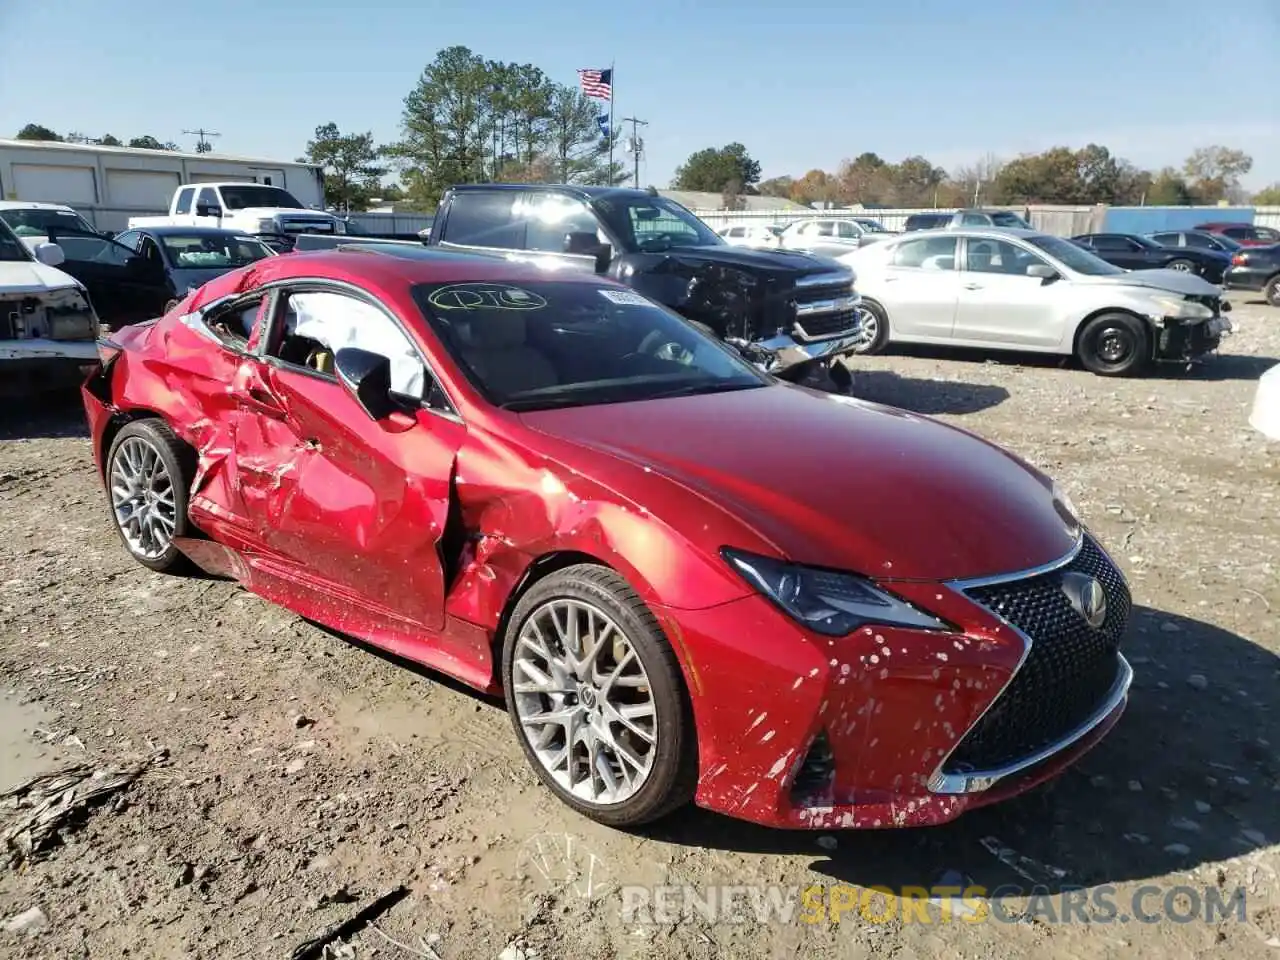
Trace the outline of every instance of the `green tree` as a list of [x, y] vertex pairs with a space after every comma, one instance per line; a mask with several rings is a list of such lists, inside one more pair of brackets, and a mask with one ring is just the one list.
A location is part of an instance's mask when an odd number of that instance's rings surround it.
[[929, 206], [933, 205], [937, 189], [946, 180], [946, 172], [921, 156], [913, 156], [889, 167], [887, 172], [893, 187], [892, 202], [901, 207]]
[[845, 203], [880, 204], [890, 202], [894, 189], [892, 171], [889, 164], [874, 152], [864, 152], [852, 160], [844, 160], [836, 177], [840, 200]]
[[334, 122], [316, 127], [313, 139], [306, 145], [306, 161], [321, 167], [325, 178], [325, 203], [345, 212], [364, 210], [370, 199], [381, 192], [381, 177], [388, 172], [388, 168], [377, 163], [384, 152], [382, 147], [376, 145], [371, 132], [343, 134]]
[[1240, 178], [1252, 169], [1253, 159], [1243, 151], [1219, 145], [1197, 148], [1185, 161], [1183, 171], [1198, 202], [1212, 204], [1224, 199], [1235, 200], [1243, 199], [1240, 188]]
[[757, 186], [758, 195], [771, 197], [790, 198], [795, 181], [791, 176], [781, 176], [762, 181]]
[[63, 137], [51, 129], [40, 124], [28, 123], [16, 134], [16, 139], [32, 141], [63, 141]]
[[1182, 206], [1194, 204], [1195, 199], [1185, 177], [1177, 170], [1171, 167], [1165, 167], [1153, 175], [1143, 201], [1146, 205], [1159, 206]]
[[123, 142], [118, 138], [108, 133], [103, 135], [99, 142], [101, 145], [112, 146], [124, 146]]
[[807, 172], [800, 178], [791, 183], [789, 198], [795, 202], [808, 205], [820, 202], [825, 203], [836, 203], [840, 197], [840, 186], [836, 179], [826, 171], [816, 168]]
[[720, 148], [706, 148], [691, 155], [676, 171], [672, 186], [676, 189], [696, 191], [723, 192], [728, 185], [737, 182], [739, 191], [751, 192], [761, 176], [760, 164], [751, 158], [744, 145], [736, 142]]
[[1270, 185], [1257, 193], [1253, 195], [1252, 201], [1255, 205], [1264, 206], [1280, 206], [1280, 181]]
[[162, 142], [153, 136], [149, 135], [139, 136], [129, 140], [128, 146], [132, 148], [159, 150], [176, 151], [178, 148], [176, 144], [172, 142]]

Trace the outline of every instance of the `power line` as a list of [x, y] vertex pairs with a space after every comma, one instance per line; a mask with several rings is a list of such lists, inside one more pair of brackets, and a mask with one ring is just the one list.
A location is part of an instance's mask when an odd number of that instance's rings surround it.
[[221, 137], [220, 133], [206, 130], [202, 128], [192, 130], [184, 130], [183, 135], [198, 135], [199, 139], [196, 149], [196, 153], [206, 153], [211, 152], [212, 146], [207, 137]]
[[643, 151], [643, 142], [638, 136], [636, 127], [648, 125], [648, 122], [634, 117], [623, 118], [623, 123], [632, 123], [632, 134], [626, 149], [633, 153], [634, 186], [638, 189], [640, 184], [639, 168], [641, 155]]

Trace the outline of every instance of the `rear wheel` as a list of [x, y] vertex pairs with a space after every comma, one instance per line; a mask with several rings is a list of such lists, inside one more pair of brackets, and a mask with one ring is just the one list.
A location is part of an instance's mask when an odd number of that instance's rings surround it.
[[1269, 280], [1265, 286], [1263, 292], [1264, 297], [1270, 306], [1280, 307], [1280, 274]]
[[1183, 259], [1176, 259], [1168, 264], [1166, 268], [1182, 272], [1196, 272], [1196, 266], [1192, 261]]
[[145, 419], [132, 422], [123, 427], [113, 441], [106, 462], [106, 483], [113, 520], [120, 537], [135, 560], [150, 569], [161, 572], [175, 572], [186, 566], [186, 560], [174, 544], [174, 538], [187, 535], [189, 522], [187, 517], [188, 475], [185, 463], [189, 456], [188, 450], [161, 419]]
[[1111, 376], [1135, 375], [1145, 369], [1150, 361], [1152, 348], [1148, 329], [1144, 321], [1132, 315], [1120, 313], [1108, 313], [1090, 320], [1084, 327], [1079, 336], [1077, 351], [1081, 362], [1086, 369], [1098, 375]]
[[620, 828], [654, 821], [691, 801], [696, 781], [696, 753], [693, 721], [678, 662], [652, 613], [619, 575], [603, 566], [577, 565], [553, 574], [531, 587], [514, 609], [504, 639], [502, 670], [507, 707], [523, 751], [542, 782], [568, 806], [602, 823]]

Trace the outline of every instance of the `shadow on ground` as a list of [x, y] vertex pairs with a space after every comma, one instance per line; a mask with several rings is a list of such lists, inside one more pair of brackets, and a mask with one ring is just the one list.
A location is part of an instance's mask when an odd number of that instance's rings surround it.
[[1054, 892], [1074, 887], [1145, 880], [1244, 854], [1280, 840], [1280, 723], [1274, 710], [1280, 658], [1251, 641], [1202, 622], [1137, 607], [1125, 649], [1137, 674], [1128, 710], [1110, 736], [1058, 780], [1013, 801], [970, 812], [949, 825], [925, 829], [841, 832], [836, 851], [824, 853], [812, 833], [767, 830], [697, 810], [650, 828], [649, 836], [685, 845], [766, 854], [814, 854], [813, 870], [836, 880], [866, 886], [933, 886], [949, 875], [990, 890], [1039, 887]]
[[855, 369], [851, 394], [858, 398], [907, 410], [924, 415], [952, 414], [956, 415], [973, 414], [996, 406], [1009, 398], [1009, 391], [1001, 386], [944, 380], [911, 378], [889, 371]]
[[29, 439], [89, 437], [89, 433], [84, 410], [78, 390], [70, 389], [31, 396], [7, 397], [0, 406], [0, 441]]
[[[1155, 365], [1139, 378], [1173, 381], [1191, 379], [1206, 381], [1253, 381], [1280, 361], [1271, 357], [1238, 355], [1229, 353], [1209, 356], [1192, 363], [1172, 362]], [[893, 346], [887, 353], [893, 355], [965, 362], [977, 364], [1040, 369], [1065, 369], [1081, 371], [1079, 363], [1073, 359], [1058, 355], [1004, 351], [992, 352], [963, 348], [937, 347], [929, 345], [902, 344]], [[866, 373], [855, 372], [855, 395], [859, 391], [858, 382]]]

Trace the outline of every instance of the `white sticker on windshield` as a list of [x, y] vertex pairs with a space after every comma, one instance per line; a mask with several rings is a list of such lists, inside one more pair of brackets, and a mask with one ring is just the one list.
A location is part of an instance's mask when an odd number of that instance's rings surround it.
[[600, 293], [604, 298], [617, 305], [640, 306], [647, 306], [651, 303], [642, 296], [631, 291], [607, 289], [601, 289]]

